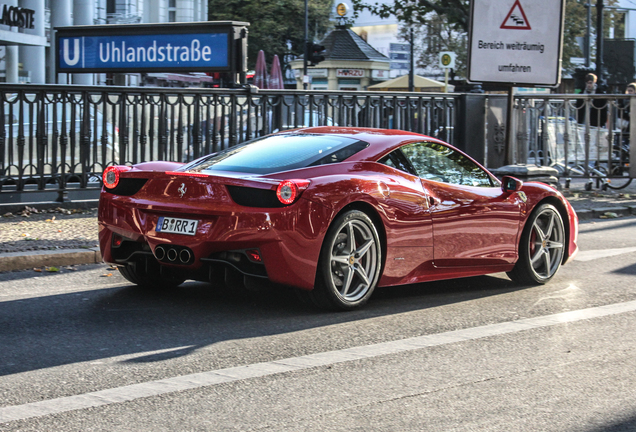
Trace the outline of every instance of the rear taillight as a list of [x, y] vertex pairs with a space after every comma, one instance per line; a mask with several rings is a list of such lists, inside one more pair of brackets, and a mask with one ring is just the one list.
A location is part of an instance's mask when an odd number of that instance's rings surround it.
[[116, 233], [113, 233], [112, 240], [112, 247], [116, 248], [119, 247], [120, 247], [124, 240], [123, 236], [120, 235]]
[[285, 180], [280, 183], [279, 184], [276, 191], [276, 195], [280, 202], [285, 205], [289, 205], [296, 201], [302, 192], [304, 190], [309, 186], [310, 182], [309, 180], [301, 179], [295, 179], [291, 180]]
[[127, 166], [115, 165], [117, 166], [110, 166], [105, 169], [103, 173], [103, 183], [106, 188], [112, 189], [116, 187], [119, 182], [120, 177], [120, 173], [127, 171], [132, 168]]
[[261, 259], [260, 251], [257, 249], [253, 249], [251, 250], [246, 250], [245, 252], [248, 258], [251, 261], [258, 263], [262, 263], [262, 257]]

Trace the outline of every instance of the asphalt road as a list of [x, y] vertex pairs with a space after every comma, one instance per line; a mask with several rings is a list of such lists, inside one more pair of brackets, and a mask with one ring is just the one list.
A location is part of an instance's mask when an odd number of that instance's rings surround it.
[[579, 258], [565, 266], [549, 285], [523, 288], [510, 282], [504, 274], [378, 290], [365, 309], [348, 313], [325, 313], [305, 307], [286, 289], [243, 297], [205, 284], [189, 282], [174, 291], [152, 292], [133, 287], [105, 265], [82, 266], [59, 273], [14, 272], [0, 274], [0, 431], [315, 431], [320, 430], [443, 431], [636, 431], [636, 217], [581, 223]]

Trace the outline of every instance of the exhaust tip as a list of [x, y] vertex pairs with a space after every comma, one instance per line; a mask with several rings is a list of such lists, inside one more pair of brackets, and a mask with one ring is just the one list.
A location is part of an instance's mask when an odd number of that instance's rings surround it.
[[191, 252], [187, 249], [184, 249], [180, 252], [179, 257], [180, 261], [185, 264], [189, 262], [191, 260], [192, 256]]
[[176, 249], [172, 248], [170, 249], [169, 249], [167, 253], [167, 257], [169, 261], [173, 262], [177, 259], [178, 255]]
[[158, 260], [162, 260], [164, 259], [166, 254], [165, 250], [163, 246], [157, 246], [155, 249], [155, 256]]

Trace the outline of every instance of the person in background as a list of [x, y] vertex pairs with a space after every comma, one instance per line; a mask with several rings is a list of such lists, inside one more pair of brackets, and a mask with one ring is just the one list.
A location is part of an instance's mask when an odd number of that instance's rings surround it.
[[[621, 129], [624, 134], [629, 134], [630, 108], [630, 99], [626, 98], [626, 99], [618, 99], [619, 117], [617, 120], [617, 127]], [[636, 82], [632, 82], [626, 86], [625, 95], [632, 95], [636, 94]]]
[[[595, 127], [601, 127], [606, 126], [607, 118], [607, 101], [604, 99], [595, 99], [597, 98], [591, 100], [589, 112], [589, 125]], [[585, 85], [583, 89], [577, 93], [588, 95], [602, 94], [603, 92], [598, 87], [596, 74], [588, 73], [585, 78]], [[577, 119], [578, 123], [585, 124], [586, 114], [585, 103], [585, 99], [580, 99], [576, 101], [577, 115]]]
[[597, 81], [597, 77], [596, 75], [592, 73], [588, 73], [585, 78], [585, 86], [582, 93], [585, 94], [594, 94], [597, 92], [598, 86]]

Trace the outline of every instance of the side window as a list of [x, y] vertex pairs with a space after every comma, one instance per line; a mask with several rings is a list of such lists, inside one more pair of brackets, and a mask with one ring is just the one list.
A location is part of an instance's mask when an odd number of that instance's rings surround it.
[[406, 157], [402, 153], [399, 149], [392, 152], [378, 161], [379, 163], [384, 164], [391, 167], [408, 173], [412, 175], [418, 175], [414, 168], [411, 165]]
[[492, 187], [493, 185], [491, 178], [485, 171], [472, 161], [459, 152], [444, 145], [435, 143], [425, 142], [408, 144], [401, 148], [402, 152], [406, 156], [421, 178], [453, 184], [481, 187]]

